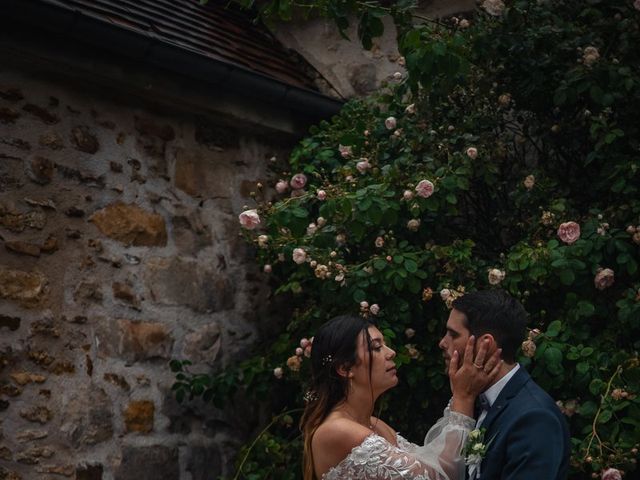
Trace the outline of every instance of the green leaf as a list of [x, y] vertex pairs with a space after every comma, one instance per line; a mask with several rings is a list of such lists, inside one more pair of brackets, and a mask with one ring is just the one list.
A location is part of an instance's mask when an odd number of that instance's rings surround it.
[[555, 337], [560, 333], [562, 326], [562, 324], [560, 320], [556, 320], [552, 322], [551, 322], [548, 327], [546, 333], [547, 337]]
[[417, 264], [414, 260], [406, 258], [404, 262], [404, 266], [407, 271], [407, 272], [414, 273], [416, 272], [418, 268]]

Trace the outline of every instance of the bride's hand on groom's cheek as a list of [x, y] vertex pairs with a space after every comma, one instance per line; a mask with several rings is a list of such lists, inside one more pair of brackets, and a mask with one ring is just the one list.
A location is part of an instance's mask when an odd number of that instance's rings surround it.
[[456, 351], [453, 355], [449, 367], [449, 375], [451, 383], [452, 393], [460, 398], [471, 398], [473, 399], [487, 388], [495, 379], [499, 372], [502, 361], [500, 357], [501, 353], [501, 349], [496, 349], [490, 353], [494, 344], [490, 339], [486, 337], [478, 342], [478, 348], [474, 348], [476, 344], [475, 336], [471, 336], [466, 345], [462, 361], [460, 361], [460, 354]]

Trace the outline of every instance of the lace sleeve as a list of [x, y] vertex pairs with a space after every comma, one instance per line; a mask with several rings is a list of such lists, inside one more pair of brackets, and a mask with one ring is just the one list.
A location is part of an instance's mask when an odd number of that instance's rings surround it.
[[399, 446], [394, 446], [377, 434], [370, 434], [361, 444], [354, 448], [344, 460], [323, 475], [322, 480], [449, 480], [446, 476], [442, 476], [441, 470], [437, 465], [437, 459], [433, 458], [429, 461], [423, 461], [402, 447], [406, 444], [412, 448], [418, 447], [399, 437]]
[[434, 468], [440, 476], [434, 478], [452, 480], [465, 480], [465, 463], [461, 453], [469, 433], [475, 426], [475, 420], [462, 414], [450, 411], [447, 406], [443, 415], [429, 431], [426, 436], [423, 446], [416, 446], [413, 452], [416, 457], [424, 462], [437, 462]]

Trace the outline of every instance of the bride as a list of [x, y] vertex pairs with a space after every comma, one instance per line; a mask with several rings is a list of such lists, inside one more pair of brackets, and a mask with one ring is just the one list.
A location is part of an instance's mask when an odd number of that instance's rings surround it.
[[312, 371], [312, 388], [300, 423], [304, 438], [304, 480], [393, 480], [402, 479], [425, 480], [464, 480], [465, 466], [460, 453], [469, 433], [475, 426], [473, 415], [475, 397], [491, 382], [497, 373], [500, 361], [498, 350], [485, 362], [487, 344], [481, 345], [472, 360], [475, 340], [471, 336], [464, 353], [464, 359], [459, 367], [460, 352], [455, 352], [450, 362], [448, 370], [453, 396], [443, 415], [427, 434], [424, 446], [418, 446], [407, 441], [384, 422], [372, 416], [375, 402], [379, 395], [398, 383], [394, 361], [395, 352], [386, 345], [381, 333], [376, 327], [360, 317], [338, 316], [322, 326], [314, 338], [311, 357]]

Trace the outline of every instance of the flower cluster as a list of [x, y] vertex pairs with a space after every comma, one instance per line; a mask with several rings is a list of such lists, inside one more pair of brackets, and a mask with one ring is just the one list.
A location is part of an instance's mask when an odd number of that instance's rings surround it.
[[[313, 336], [311, 339], [303, 338], [300, 340], [299, 345], [295, 350], [294, 355], [290, 356], [286, 361], [287, 367], [293, 372], [299, 372], [302, 365], [303, 358], [311, 358], [311, 353], [313, 341]], [[273, 375], [278, 379], [284, 378], [284, 370], [280, 367], [276, 367], [273, 371]]]

